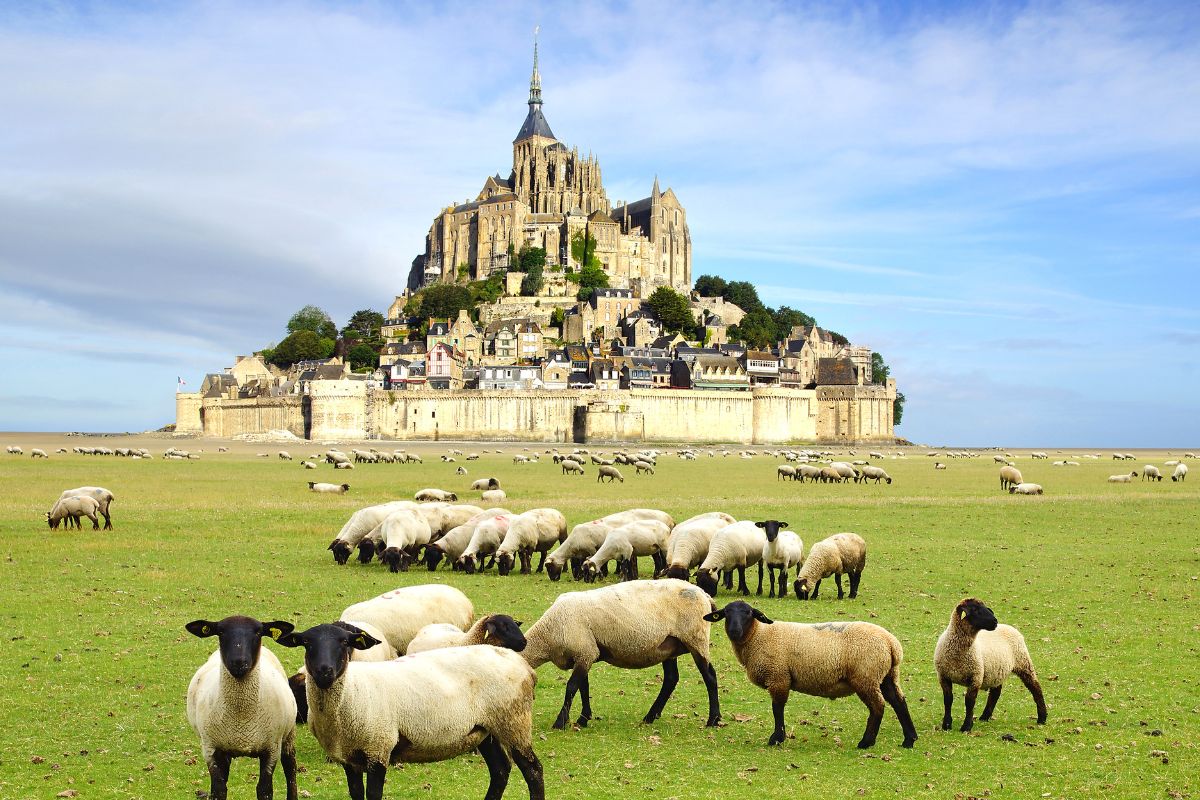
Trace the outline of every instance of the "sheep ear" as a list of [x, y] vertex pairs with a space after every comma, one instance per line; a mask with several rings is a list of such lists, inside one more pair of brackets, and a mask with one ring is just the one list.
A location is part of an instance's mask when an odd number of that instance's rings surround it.
[[276, 641], [282, 646], [291, 648], [298, 647], [303, 647], [304, 643], [299, 634], [290, 631], [284, 633], [278, 637], [276, 637]]
[[785, 521], [780, 521], [778, 524], [780, 528], [785, 528], [789, 527], [789, 523]]
[[703, 616], [703, 619], [710, 622], [716, 622], [724, 619], [726, 615], [724, 609], [717, 610]]
[[765, 624], [773, 624], [773, 620], [772, 620], [767, 617], [759, 610], [755, 609], [753, 615], [754, 619]]
[[382, 643], [379, 640], [368, 634], [360, 631], [357, 635], [353, 636], [349, 641], [350, 646], [355, 649], [362, 650], [366, 650]]
[[210, 637], [217, 634], [216, 623], [205, 620], [196, 620], [186, 624], [185, 629], [194, 635], [203, 638]]
[[757, 521], [754, 523], [756, 527], [760, 528], [764, 528], [766, 527], [764, 522], [762, 521]]
[[283, 621], [273, 621], [271, 622], [263, 623], [264, 634], [275, 640], [279, 640], [281, 636], [289, 633], [294, 630], [294, 625], [289, 622]]

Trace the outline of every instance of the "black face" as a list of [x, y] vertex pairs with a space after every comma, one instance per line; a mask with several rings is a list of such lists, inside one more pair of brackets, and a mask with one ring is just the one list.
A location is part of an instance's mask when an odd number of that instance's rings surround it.
[[476, 566], [474, 557], [469, 555], [465, 556], [461, 556], [458, 560], [457, 563], [461, 568], [464, 571], [468, 574], [474, 574]]
[[802, 600], [808, 600], [810, 595], [810, 588], [807, 579], [798, 579], [794, 581], [793, 588], [797, 599]]
[[704, 591], [711, 597], [716, 597], [717, 591], [717, 578], [715, 572], [702, 570], [697, 572], [696, 579], [696, 585]]
[[514, 559], [511, 553], [504, 553], [497, 557], [496, 564], [499, 575], [506, 576], [511, 572], [514, 566]]
[[398, 548], [387, 547], [380, 556], [381, 562], [388, 566], [389, 570], [394, 573], [408, 570], [409, 562], [408, 554]]
[[358, 545], [358, 559], [359, 563], [366, 564], [371, 562], [375, 554], [375, 543], [367, 539], [363, 539]]
[[545, 565], [545, 572], [550, 580], [556, 582], [561, 578], [563, 567], [557, 563], [547, 562]]
[[599, 569], [592, 561], [585, 561], [582, 567], [580, 576], [584, 582], [593, 583], [597, 580], [599, 573]]
[[343, 674], [350, 659], [351, 651], [355, 649], [364, 650], [379, 644], [378, 640], [354, 626], [343, 622], [335, 624], [321, 624], [300, 633], [287, 633], [279, 638], [279, 644], [288, 647], [303, 647], [305, 651], [305, 668], [309, 677], [320, 689], [327, 689]]
[[527, 644], [526, 639], [520, 628], [521, 623], [506, 615], [492, 615], [485, 624], [486, 636], [486, 643], [520, 652], [524, 650]]
[[727, 637], [734, 642], [742, 642], [749, 633], [756, 621], [766, 624], [773, 624], [773, 620], [769, 619], [760, 611], [743, 601], [739, 600], [729, 604], [724, 608], [704, 616], [705, 620], [712, 622], [724, 620]]
[[336, 563], [340, 565], [346, 564], [352, 552], [350, 546], [341, 540], [334, 540], [330, 545], [328, 549], [332, 552]]
[[991, 610], [979, 600], [971, 598], [961, 602], [957, 608], [958, 618], [977, 630], [994, 631], [998, 625], [997, 618]]
[[775, 520], [760, 521], [755, 523], [756, 526], [763, 529], [769, 542], [774, 542], [778, 535], [779, 529], [788, 527], [788, 523]]
[[219, 650], [224, 667], [236, 679], [241, 680], [254, 668], [258, 660], [263, 636], [267, 635], [277, 639], [293, 630], [293, 626], [289, 622], [279, 621], [263, 623], [253, 618], [242, 616], [230, 616], [218, 622], [198, 620], [189, 623], [184, 627], [192, 634], [202, 638], [217, 636], [219, 640]]
[[687, 581], [689, 577], [688, 568], [676, 566], [669, 566], [665, 573], [667, 578], [673, 578]]
[[46, 513], [48, 524], [50, 529], [55, 530], [59, 527], [60, 520], [52, 518], [50, 511]]

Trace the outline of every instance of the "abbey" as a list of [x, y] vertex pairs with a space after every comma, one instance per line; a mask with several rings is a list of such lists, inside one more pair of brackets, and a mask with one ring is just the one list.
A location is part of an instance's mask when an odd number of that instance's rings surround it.
[[414, 260], [407, 284], [411, 290], [433, 281], [479, 280], [507, 269], [513, 254], [525, 246], [545, 248], [547, 270], [577, 270], [581, 266], [572, 256], [571, 239], [586, 234], [595, 239], [595, 253], [614, 288], [628, 288], [645, 297], [662, 284], [687, 293], [691, 288], [692, 248], [685, 210], [672, 190], [661, 191], [656, 177], [649, 197], [629, 203], [610, 203], [603, 186], [599, 161], [592, 155], [581, 157], [577, 148], [569, 148], [555, 137], [543, 113], [536, 40], [527, 115], [513, 143], [513, 166], [507, 177], [497, 174], [487, 179], [475, 200], [447, 207], [434, 219], [426, 239], [425, 252]]

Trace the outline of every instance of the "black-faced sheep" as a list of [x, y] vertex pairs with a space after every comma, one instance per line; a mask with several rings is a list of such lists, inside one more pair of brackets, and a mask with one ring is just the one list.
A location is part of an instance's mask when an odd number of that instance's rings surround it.
[[799, 566], [803, 560], [803, 544], [799, 536], [793, 532], [781, 530], [788, 527], [788, 523], [775, 520], [767, 520], [754, 523], [763, 530], [767, 541], [763, 549], [763, 561], [768, 569], [770, 589], [768, 597], [775, 597], [776, 573], [778, 571], [778, 596], [783, 598], [787, 593], [789, 571], [792, 566]]
[[1130, 472], [1131, 473], [1125, 474], [1110, 475], [1107, 479], [1107, 482], [1114, 483], [1131, 483], [1133, 478], [1137, 478], [1138, 474], [1135, 470]]
[[80, 521], [81, 517], [86, 516], [93, 522], [93, 529], [99, 529], [97, 514], [100, 504], [93, 498], [89, 496], [73, 496], [60, 499], [46, 515], [50, 529], [55, 530], [65, 519], [65, 528], [69, 529], [73, 526], [78, 530], [81, 526]]
[[98, 512], [105, 518], [104, 531], [113, 529], [109, 512], [111, 503], [115, 500], [114, 494], [103, 487], [85, 486], [74, 489], [65, 490], [60, 496], [59, 500], [74, 496], [88, 496], [96, 500], [98, 504]]
[[732, 588], [732, 575], [735, 570], [738, 574], [738, 591], [744, 595], [750, 594], [745, 578], [745, 571], [748, 566], [758, 564], [758, 579], [757, 594], [762, 594], [763, 571], [762, 556], [767, 542], [765, 532], [755, 522], [741, 521], [723, 527], [712, 537], [706, 556], [696, 571], [696, 584], [711, 597], [716, 597], [718, 575], [723, 572], [727, 589]]
[[707, 555], [710, 543], [717, 532], [735, 521], [733, 517], [724, 512], [707, 512], [695, 516], [676, 525], [668, 542], [667, 566], [664, 577], [686, 580], [690, 577], [690, 570], [702, 563]]
[[584, 561], [582, 572], [585, 582], [594, 582], [600, 575], [609, 560], [615, 560], [617, 572], [623, 580], [635, 580], [637, 576], [637, 557], [650, 556], [654, 559], [655, 573], [665, 568], [665, 552], [671, 529], [659, 519], [644, 519], [633, 521], [609, 530], [602, 543], [595, 553]]
[[341, 484], [336, 484], [320, 482], [313, 482], [311, 481], [307, 483], [310, 491], [317, 493], [346, 494], [350, 489], [350, 485], [345, 483]]
[[1047, 711], [1043, 694], [1023, 636], [1015, 627], [999, 624], [993, 612], [979, 600], [970, 597], [957, 605], [945, 630], [937, 642], [934, 660], [944, 699], [943, 730], [950, 730], [952, 722], [953, 684], [966, 686], [965, 715], [961, 731], [968, 732], [973, 728], [974, 703], [980, 689], [988, 688], [988, 698], [979, 721], [989, 721], [999, 698], [1004, 681], [1011, 675], [1017, 675], [1032, 695], [1036, 705], [1038, 725], [1046, 723]]
[[273, 774], [277, 764], [283, 764], [288, 800], [298, 798], [294, 741], [297, 707], [281, 664], [274, 654], [262, 647], [263, 635], [277, 639], [293, 630], [292, 624], [284, 621], [262, 622], [245, 616], [231, 616], [217, 622], [198, 620], [186, 624], [187, 631], [198, 637], [218, 636], [219, 647], [192, 677], [187, 693], [187, 719], [200, 739], [202, 752], [210, 777], [210, 798], [225, 799], [231, 762], [234, 757], [255, 757], [260, 761], [256, 795], [259, 800], [270, 800], [273, 796]]
[[865, 541], [856, 534], [847, 532], [835, 534], [813, 545], [793, 585], [797, 599], [804, 600], [816, 599], [821, 581], [830, 575], [834, 576], [839, 600], [844, 598], [841, 576], [844, 572], [849, 578], [849, 595], [851, 599], [856, 598], [861, 575], [866, 563], [867, 550]]
[[608, 482], [619, 481], [623, 483], [623, 476], [615, 466], [610, 466], [607, 465], [598, 467], [597, 474], [597, 482], [602, 482], [604, 478], [608, 478]]
[[775, 622], [745, 602], [736, 601], [705, 616], [711, 622], [724, 620], [726, 632], [738, 660], [745, 668], [751, 682], [767, 691], [771, 696], [774, 728], [767, 745], [780, 745], [785, 739], [784, 710], [791, 691], [827, 698], [837, 698], [855, 694], [868, 707], [869, 715], [859, 748], [869, 748], [875, 744], [886, 703], [892, 706], [905, 735], [901, 746], [912, 747], [918, 736], [899, 682], [899, 670], [903, 657], [902, 647], [896, 637], [882, 627], [866, 622], [830, 622], [811, 624]]
[[1148, 480], [1162, 482], [1163, 476], [1157, 466], [1151, 465], [1144, 465], [1142, 473], [1142, 482]]
[[1045, 492], [1040, 484], [1026, 482], [1009, 486], [1009, 494], [1035, 495], [1041, 495]]
[[1172, 482], [1182, 482], [1185, 480], [1188, 473], [1188, 467], [1185, 463], [1180, 463], [1176, 465], [1171, 478]]
[[1007, 490], [1010, 486], [1023, 483], [1024, 480], [1020, 470], [1015, 467], [1006, 465], [999, 469], [1000, 486], [1002, 490]]
[[448, 623], [437, 623], [424, 626], [410, 642], [407, 651], [409, 655], [430, 650], [449, 647], [472, 646], [485, 644], [520, 652], [526, 647], [526, 639], [520, 628], [522, 623], [505, 614], [487, 614], [476, 620], [472, 626], [465, 631]]
[[560, 461], [560, 465], [562, 469], [562, 475], [573, 474], [583, 475], [585, 472], [582, 464], [570, 458], [565, 458]]
[[497, 572], [504, 577], [511, 572], [519, 557], [521, 574], [532, 574], [532, 554], [537, 551], [542, 555], [536, 571], [542, 572], [550, 548], [564, 541], [567, 534], [567, 522], [562, 513], [553, 508], [537, 508], [512, 517], [505, 534], [496, 551]]
[[457, 497], [456, 493], [434, 488], [428, 488], [417, 491], [414, 496], [414, 499], [419, 502], [457, 502]]

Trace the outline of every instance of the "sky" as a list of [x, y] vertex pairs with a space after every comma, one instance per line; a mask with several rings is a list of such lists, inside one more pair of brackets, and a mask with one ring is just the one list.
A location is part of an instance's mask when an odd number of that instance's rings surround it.
[[533, 27], [539, 25], [544, 114], [560, 140], [598, 156], [612, 201], [647, 197], [655, 176], [684, 203], [693, 240], [693, 273], [752, 281], [768, 305], [788, 304], [885, 357], [907, 402], [898, 435], [933, 446], [1195, 447], [1200, 445], [1200, 10], [1196, 3], [516, 3], [268, 2], [4, 3], [0, 9], [0, 284], [0, 430], [138, 431], [173, 422], [177, 377], [195, 391], [204, 375], [279, 339], [293, 311], [314, 302], [343, 324], [356, 309], [387, 310], [439, 209], [477, 195], [486, 176], [511, 169], [511, 142], [526, 115]]

